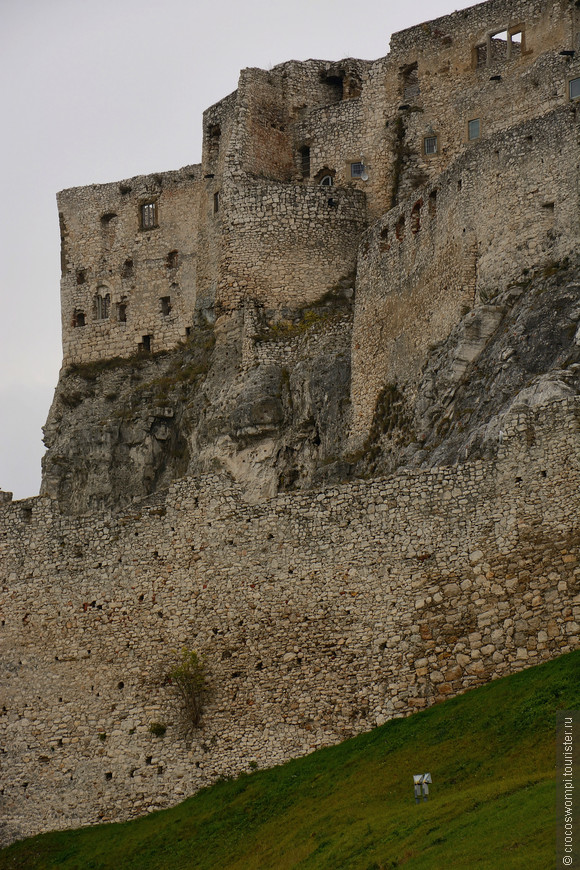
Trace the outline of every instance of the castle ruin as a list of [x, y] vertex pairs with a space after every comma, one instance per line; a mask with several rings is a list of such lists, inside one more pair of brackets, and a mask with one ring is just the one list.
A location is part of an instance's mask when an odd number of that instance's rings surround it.
[[[221, 776], [286, 760], [579, 645], [578, 546], [580, 402], [572, 384], [580, 366], [572, 361], [569, 381], [550, 392], [549, 401], [514, 405], [502, 424], [494, 457], [432, 468], [400, 469], [390, 477], [342, 482], [294, 493], [269, 484], [268, 498], [245, 498], [233, 458], [229, 475], [174, 476], [144, 498], [91, 511], [63, 508], [55, 460], [38, 498], [0, 504], [2, 571], [3, 788], [1, 798], [5, 842], [42, 830], [126, 818], [175, 802]], [[491, 0], [393, 35], [388, 55], [376, 61], [289, 61], [270, 70], [244, 69], [236, 91], [203, 113], [203, 163], [174, 171], [64, 191], [57, 195], [61, 230], [63, 370], [172, 352], [201, 329], [239, 340], [239, 374], [248, 380], [259, 365], [289, 364], [295, 341], [259, 343], [259, 318], [281, 319], [337, 293], [350, 294], [352, 313], [333, 322], [332, 342], [349, 361], [347, 437], [352, 452], [368, 443], [384, 389], [419, 396], [429, 354], [458, 329], [466, 333], [451, 367], [458, 382], [534, 275], [554, 275], [576, 255], [579, 224], [580, 7], [571, 0]], [[200, 732], [180, 732], [178, 703], [163, 679], [173, 650], [192, 644], [208, 655], [212, 690]], [[569, 283], [571, 344], [580, 347], [578, 281]], [[152, 410], [159, 442], [166, 438], [175, 409]], [[151, 722], [168, 723], [163, 741], [150, 735]]]

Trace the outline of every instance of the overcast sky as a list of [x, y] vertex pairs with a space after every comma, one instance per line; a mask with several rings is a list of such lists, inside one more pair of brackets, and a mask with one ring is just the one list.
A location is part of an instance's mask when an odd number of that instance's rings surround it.
[[57, 381], [61, 360], [59, 280], [59, 234], [55, 192], [68, 187], [114, 181], [137, 175], [179, 168], [200, 161], [202, 111], [235, 89], [241, 67], [267, 68], [289, 59], [360, 57], [370, 60], [387, 55], [390, 33], [474, 4], [468, 0], [416, 0], [412, 3], [371, 0], [362, 4], [341, 0], [205, 0], [0, 0], [0, 79], [2, 202], [0, 209], [0, 459], [0, 489], [13, 491], [16, 499], [38, 494], [43, 448], [41, 432]]

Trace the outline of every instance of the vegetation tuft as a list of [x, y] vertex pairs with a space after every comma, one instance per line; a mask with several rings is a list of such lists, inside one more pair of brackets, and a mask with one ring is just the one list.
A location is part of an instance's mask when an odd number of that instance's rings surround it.
[[[411, 866], [415, 870], [478, 868], [482, 870], [542, 869], [553, 865], [555, 836], [555, 711], [580, 708], [580, 655], [579, 651], [492, 683], [405, 719], [397, 719], [354, 739], [269, 770], [242, 775], [235, 780], [219, 782], [176, 807], [126, 823], [47, 834], [17, 843], [0, 853], [0, 870], [134, 870], [215, 870], [256, 870], [296, 868], [303, 870], [368, 870]], [[429, 802], [415, 806], [412, 775], [430, 771], [433, 781]]]

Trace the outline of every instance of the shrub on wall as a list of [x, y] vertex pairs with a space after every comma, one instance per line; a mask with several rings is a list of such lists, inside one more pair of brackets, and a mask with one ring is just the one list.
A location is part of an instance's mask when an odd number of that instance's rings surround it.
[[184, 647], [181, 652], [181, 656], [179, 660], [167, 674], [168, 681], [173, 685], [181, 696], [188, 725], [195, 727], [199, 726], [203, 710], [204, 701], [207, 694], [206, 675], [206, 659], [195, 651]]

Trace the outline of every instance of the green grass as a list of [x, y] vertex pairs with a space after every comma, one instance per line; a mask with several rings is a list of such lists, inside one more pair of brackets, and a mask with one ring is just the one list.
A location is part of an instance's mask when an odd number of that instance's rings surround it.
[[[580, 650], [546, 664], [497, 681], [407, 719], [394, 720], [369, 733], [273, 769], [244, 775], [234, 781], [220, 782], [174, 808], [127, 823], [47, 834], [15, 844], [0, 853], [0, 870], [55, 868], [62, 870], [217, 868], [252, 870], [256, 868], [328, 868], [334, 870], [381, 870], [409, 865], [413, 870], [459, 868], [543, 870], [553, 864], [555, 849], [555, 710], [580, 708]], [[428, 772], [433, 776], [430, 802], [414, 805], [412, 774]]]

